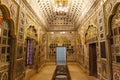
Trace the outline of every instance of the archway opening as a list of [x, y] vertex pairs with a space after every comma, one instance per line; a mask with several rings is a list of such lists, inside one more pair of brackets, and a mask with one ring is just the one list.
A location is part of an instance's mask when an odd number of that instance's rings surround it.
[[89, 75], [96, 77], [97, 77], [97, 52], [98, 38], [98, 32], [97, 28], [93, 25], [89, 25], [89, 26], [86, 32], [85, 36], [86, 42], [85, 40], [86, 45], [90, 46], [89, 47], [88, 52], [89, 50], [89, 56], [88, 54], [89, 60], [88, 58], [89, 62], [89, 67], [88, 65], [89, 69]]
[[120, 39], [120, 3], [119, 3], [115, 5], [113, 9], [112, 14], [109, 18], [108, 24], [109, 30], [109, 35], [110, 45], [109, 43], [110, 47], [110, 55], [111, 65], [110, 63], [111, 67], [111, 75], [113, 76], [113, 80], [117, 80], [119, 77], [120, 79], [119, 75], [120, 77], [120, 72], [118, 70], [120, 66], [120, 54], [119, 56], [120, 50], [120, 45], [119, 47], [120, 43], [119, 41]]
[[29, 26], [26, 31], [25, 37], [26, 36], [25, 40], [26, 46], [26, 57], [25, 58], [26, 68], [32, 69], [35, 68], [35, 57], [36, 53], [35, 55], [36, 51], [37, 39], [37, 33], [35, 28], [33, 27], [35, 26]]

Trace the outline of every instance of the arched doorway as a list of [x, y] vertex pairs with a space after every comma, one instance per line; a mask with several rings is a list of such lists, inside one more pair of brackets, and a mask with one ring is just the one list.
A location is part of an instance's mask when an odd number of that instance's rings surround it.
[[108, 25], [109, 33], [108, 37], [110, 42], [109, 46], [110, 44], [110, 53], [111, 57], [110, 55], [111, 60], [110, 58], [111, 62], [111, 64], [112, 68], [111, 66], [112, 71], [113, 72], [111, 72], [113, 76], [113, 80], [120, 80], [120, 3], [117, 3], [114, 7], [112, 13], [109, 18]]
[[15, 38], [14, 31], [14, 23], [12, 19], [10, 19], [10, 15], [9, 11], [6, 6], [2, 5], [0, 5], [0, 80], [11, 80], [13, 76], [13, 64], [14, 60], [13, 62], [14, 58], [13, 60], [14, 56], [14, 46], [15, 42], [14, 44], [13, 42]]
[[31, 66], [32, 67], [35, 61], [34, 62], [35, 58], [34, 60], [36, 48], [37, 43], [37, 39], [38, 35], [37, 37], [37, 32], [34, 26], [30, 25], [27, 29], [25, 35], [26, 49], [26, 62], [25, 62], [27, 67], [31, 68], [29, 67]]
[[97, 26], [91, 25], [90, 24], [86, 32], [85, 36], [86, 42], [85, 43], [89, 46], [89, 50], [88, 53], [89, 51], [88, 57], [89, 55], [89, 60], [88, 58], [89, 62], [89, 75], [96, 77], [97, 77], [97, 53], [98, 39], [98, 31], [96, 27]]
[[30, 76], [31, 76], [36, 72], [38, 64], [37, 61], [38, 56], [36, 55], [39, 53], [36, 53], [36, 49], [38, 44], [38, 40], [37, 29], [36, 31], [35, 26], [31, 25], [26, 29], [25, 34], [25, 49], [26, 47], [25, 59], [26, 73], [26, 79], [29, 80]]

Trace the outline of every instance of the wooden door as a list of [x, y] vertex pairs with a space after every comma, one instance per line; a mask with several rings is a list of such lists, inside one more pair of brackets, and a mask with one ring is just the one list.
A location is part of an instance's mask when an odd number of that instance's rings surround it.
[[93, 76], [97, 77], [97, 61], [96, 48], [96, 43], [92, 43], [94, 44], [90, 44], [89, 47], [89, 72], [91, 76]]

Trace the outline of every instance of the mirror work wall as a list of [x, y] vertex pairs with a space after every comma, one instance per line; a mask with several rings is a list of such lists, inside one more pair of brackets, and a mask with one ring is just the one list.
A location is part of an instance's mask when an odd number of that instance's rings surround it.
[[1, 80], [8, 80], [10, 76], [10, 72], [11, 70], [10, 65], [11, 67], [11, 63], [12, 59], [11, 61], [12, 55], [12, 51], [11, 53], [12, 47], [12, 39], [11, 30], [10, 30], [12, 26], [10, 25], [10, 21], [4, 16], [8, 15], [3, 13], [5, 13], [5, 8], [4, 10], [2, 6], [0, 6], [0, 72]]
[[24, 0], [0, 0], [0, 80], [21, 80], [28, 79], [37, 72], [40, 71], [41, 67], [47, 62], [55, 62], [56, 60], [56, 47], [58, 46], [62, 46], [66, 47], [67, 57], [67, 61], [71, 62], [76, 62], [80, 64], [82, 66], [83, 70], [89, 74], [91, 74], [93, 66], [89, 64], [93, 62], [90, 62], [91, 48], [95, 47], [93, 51], [96, 51], [95, 57], [97, 58], [96, 61], [96, 72], [95, 76], [100, 80], [120, 80], [120, 0], [96, 0], [97, 2], [90, 9], [83, 19], [83, 20], [79, 22], [81, 23], [77, 31], [53, 32], [47, 32], [43, 27], [47, 27], [40, 23], [43, 20], [38, 20], [37, 16], [36, 16], [34, 11], [30, 8], [28, 3]]
[[[46, 43], [43, 43], [42, 37], [46, 32], [42, 25], [41, 27], [41, 23], [40, 21], [38, 22], [37, 18], [34, 14], [34, 11], [28, 7], [26, 1], [22, 0], [0, 0], [0, 80], [22, 80], [27, 79], [29, 80], [30, 76], [34, 74], [39, 71], [39, 70], [44, 63], [45, 59], [45, 56], [41, 55], [46, 53], [45, 44]], [[32, 48], [32, 52], [30, 49]], [[46, 37], [45, 40], [46, 42]], [[44, 52], [43, 50], [44, 48]], [[44, 61], [42, 61], [43, 59]], [[29, 73], [29, 77], [28, 75]], [[32, 47], [31, 46], [32, 44]]]
[[[78, 34], [80, 35], [80, 41], [82, 42], [76, 45], [81, 45], [82, 49], [82, 52], [85, 53], [81, 56], [83, 61], [82, 64], [80, 63], [83, 67], [85, 71], [86, 71], [89, 75], [91, 71], [90, 70], [91, 66], [88, 64], [90, 64], [89, 60], [90, 52], [90, 45], [94, 43], [96, 43], [97, 59], [97, 78], [101, 80], [119, 80], [120, 78], [120, 62], [119, 47], [120, 47], [119, 43], [119, 39], [120, 27], [119, 29], [120, 22], [119, 17], [120, 19], [120, 1], [118, 0], [108, 0], [104, 2], [98, 1], [97, 5], [91, 8], [82, 21], [81, 25], [78, 30]], [[95, 25], [98, 32], [96, 38], [93, 39], [89, 36], [91, 35], [95, 32], [93, 28], [91, 32], [89, 31], [88, 30], [90, 24], [91, 26], [91, 24]], [[88, 31], [88, 33], [84, 33], [87, 31]], [[93, 40], [96, 39], [96, 41]]]
[[110, 42], [111, 40], [111, 45], [110, 49], [111, 49], [112, 60], [112, 64], [113, 78], [115, 80], [119, 80], [120, 78], [120, 54], [119, 56], [120, 50], [120, 19], [119, 21], [120, 17], [120, 4], [115, 5], [118, 7], [115, 7], [114, 14], [112, 16], [109, 24], [110, 24], [111, 33]]

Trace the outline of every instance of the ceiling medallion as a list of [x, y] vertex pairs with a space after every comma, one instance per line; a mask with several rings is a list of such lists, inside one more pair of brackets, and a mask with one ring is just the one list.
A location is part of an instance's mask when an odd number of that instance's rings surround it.
[[57, 16], [58, 15], [66, 15], [66, 14], [68, 11], [68, 0], [54, 0], [55, 3], [54, 10]]

